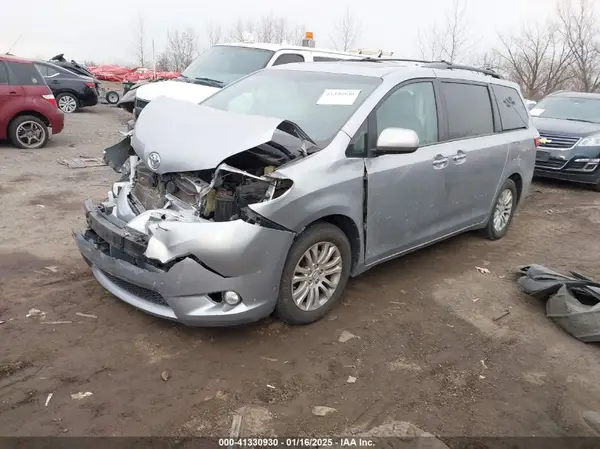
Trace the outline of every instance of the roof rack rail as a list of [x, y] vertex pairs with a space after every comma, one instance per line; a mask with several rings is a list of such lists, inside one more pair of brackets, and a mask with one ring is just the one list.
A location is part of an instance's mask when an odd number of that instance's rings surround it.
[[364, 57], [366, 58], [356, 59], [353, 61], [359, 61], [382, 62], [389, 62], [387, 61], [396, 62], [406, 62], [421, 63], [423, 64], [428, 63], [432, 63], [432, 61], [421, 60], [417, 59], [401, 58], [376, 57], [375, 57]]
[[465, 70], [484, 74], [498, 79], [502, 79], [502, 76], [491, 68], [479, 68], [471, 66], [455, 64], [444, 60], [436, 61], [432, 61], [416, 59], [402, 58], [370, 58], [366, 57], [354, 61], [387, 62], [385, 61], [402, 62], [410, 62], [423, 64], [423, 67], [438, 69], [459, 70]]
[[357, 55], [373, 56], [377, 58], [380, 58], [384, 56], [392, 56], [394, 52], [379, 50], [358, 49], [356, 50], [350, 50], [349, 53]]
[[502, 79], [502, 76], [495, 71], [491, 69], [487, 69], [479, 68], [471, 66], [455, 64], [447, 61], [442, 60], [440, 61], [434, 61], [424, 64], [424, 67], [432, 68], [436, 69], [459, 70], [465, 70], [479, 73], [487, 75], [497, 79]]

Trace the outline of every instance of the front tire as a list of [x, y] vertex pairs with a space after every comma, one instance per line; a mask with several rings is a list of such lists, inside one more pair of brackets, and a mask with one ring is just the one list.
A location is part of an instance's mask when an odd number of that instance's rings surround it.
[[321, 319], [330, 311], [339, 300], [349, 277], [351, 261], [351, 248], [347, 237], [341, 229], [329, 223], [318, 223], [307, 228], [296, 240], [290, 250], [284, 266], [280, 287], [278, 301], [275, 311], [275, 315], [287, 323], [300, 325], [312, 323]]
[[485, 237], [490, 240], [497, 240], [501, 238], [506, 234], [514, 216], [516, 210], [518, 199], [518, 193], [514, 180], [508, 179], [500, 190], [497, 196], [486, 227], [484, 230]]
[[58, 95], [56, 99], [58, 107], [62, 112], [67, 113], [75, 113], [80, 107], [78, 99], [72, 94], [68, 93], [63, 93]]
[[8, 136], [13, 145], [22, 149], [39, 149], [45, 146], [49, 138], [49, 134], [47, 126], [40, 118], [33, 116], [26, 115], [15, 118], [10, 124], [8, 130]]

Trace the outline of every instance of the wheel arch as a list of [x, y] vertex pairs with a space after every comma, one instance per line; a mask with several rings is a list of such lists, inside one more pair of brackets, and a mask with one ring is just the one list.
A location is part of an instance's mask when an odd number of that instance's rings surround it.
[[351, 262], [350, 274], [354, 273], [359, 265], [362, 258], [362, 237], [357, 224], [352, 218], [347, 215], [336, 213], [328, 213], [314, 219], [307, 225], [303, 228], [305, 229], [318, 223], [325, 222], [333, 225], [339, 228], [346, 236], [350, 244], [351, 254], [352, 259]]
[[9, 133], [10, 127], [14, 121], [20, 117], [25, 116], [33, 116], [39, 119], [44, 123], [47, 128], [51, 126], [49, 119], [43, 114], [37, 111], [31, 110], [25, 110], [19, 112], [8, 121], [6, 129], [6, 134], [8, 137]]
[[59, 95], [68, 94], [75, 98], [77, 102], [78, 106], [80, 106], [81, 102], [79, 96], [79, 95], [76, 91], [70, 88], [63, 88], [55, 94], [55, 98], [58, 100]]
[[514, 182], [517, 189], [517, 205], [521, 202], [523, 190], [523, 179], [520, 173], [516, 172], [513, 173], [507, 177], [507, 181], [509, 179], [513, 181]]

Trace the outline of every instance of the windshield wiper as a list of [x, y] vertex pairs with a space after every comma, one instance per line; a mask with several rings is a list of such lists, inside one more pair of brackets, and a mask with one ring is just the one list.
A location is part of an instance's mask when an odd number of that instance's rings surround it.
[[223, 87], [224, 83], [221, 81], [209, 78], [199, 77], [195, 77], [194, 80], [202, 84], [205, 84], [209, 86], [216, 87]]
[[583, 122], [586, 123], [599, 124], [599, 122], [592, 121], [590, 120], [580, 119], [570, 118], [566, 118], [566, 120], [571, 121]]

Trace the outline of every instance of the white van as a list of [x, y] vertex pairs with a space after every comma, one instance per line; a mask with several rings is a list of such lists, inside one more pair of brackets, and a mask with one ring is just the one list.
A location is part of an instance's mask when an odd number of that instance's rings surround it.
[[191, 101], [197, 104], [226, 85], [262, 68], [289, 63], [304, 62], [332, 61], [354, 59], [363, 59], [366, 55], [341, 52], [311, 47], [262, 43], [230, 43], [215, 45], [207, 49], [184, 70], [178, 80], [174, 80], [151, 83], [139, 87], [136, 92], [134, 115], [135, 119], [144, 107], [155, 98], [162, 96]]

